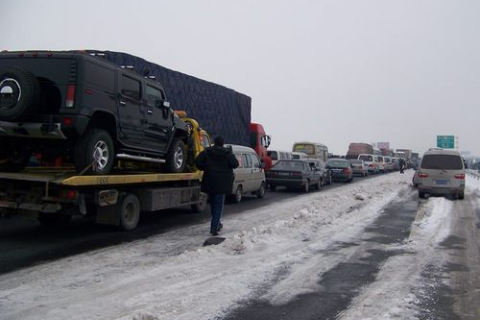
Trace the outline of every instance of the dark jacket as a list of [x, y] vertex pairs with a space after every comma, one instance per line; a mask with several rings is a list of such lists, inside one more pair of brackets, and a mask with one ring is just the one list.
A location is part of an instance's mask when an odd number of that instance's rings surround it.
[[232, 192], [234, 177], [233, 169], [238, 167], [239, 164], [236, 158], [232, 153], [231, 150], [223, 147], [214, 146], [208, 148], [199, 154], [196, 160], [196, 164], [199, 169], [204, 171], [202, 182], [202, 192], [214, 194], [229, 194]]

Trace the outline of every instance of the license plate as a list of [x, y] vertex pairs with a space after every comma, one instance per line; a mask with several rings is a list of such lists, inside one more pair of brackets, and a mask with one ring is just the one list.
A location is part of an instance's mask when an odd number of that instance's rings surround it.
[[291, 174], [289, 173], [278, 173], [279, 176], [288, 176]]
[[448, 184], [448, 180], [435, 180], [435, 184], [438, 185], [446, 185]]

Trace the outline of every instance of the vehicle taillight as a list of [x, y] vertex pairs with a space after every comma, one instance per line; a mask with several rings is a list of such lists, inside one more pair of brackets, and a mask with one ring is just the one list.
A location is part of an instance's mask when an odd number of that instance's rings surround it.
[[71, 108], [75, 107], [74, 106], [75, 92], [76, 86], [74, 85], [68, 85], [67, 88], [66, 105], [66, 107]]
[[418, 177], [421, 178], [427, 178], [428, 176], [428, 174], [426, 173], [418, 173]]
[[465, 174], [463, 173], [459, 174], [457, 174], [455, 175], [455, 179], [464, 180], [465, 178]]
[[375, 164], [369, 164], [369, 167], [375, 167]]
[[63, 118], [63, 124], [66, 126], [71, 126], [73, 122], [72, 118], [66, 117], [67, 118]]

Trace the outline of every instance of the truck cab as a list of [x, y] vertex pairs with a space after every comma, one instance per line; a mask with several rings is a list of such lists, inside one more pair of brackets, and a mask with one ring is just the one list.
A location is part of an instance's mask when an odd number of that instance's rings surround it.
[[262, 125], [257, 123], [250, 123], [249, 127], [250, 139], [250, 147], [255, 150], [255, 151], [260, 158], [263, 164], [265, 170], [269, 170], [272, 166], [272, 161], [268, 154], [267, 148], [270, 146], [271, 140], [270, 136], [266, 134], [266, 133]]

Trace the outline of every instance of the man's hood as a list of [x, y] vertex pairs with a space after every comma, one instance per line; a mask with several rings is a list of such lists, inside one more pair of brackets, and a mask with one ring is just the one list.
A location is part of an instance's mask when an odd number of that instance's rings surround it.
[[229, 149], [223, 147], [215, 146], [214, 146], [207, 149], [206, 150], [207, 154], [213, 158], [222, 157], [231, 152]]

